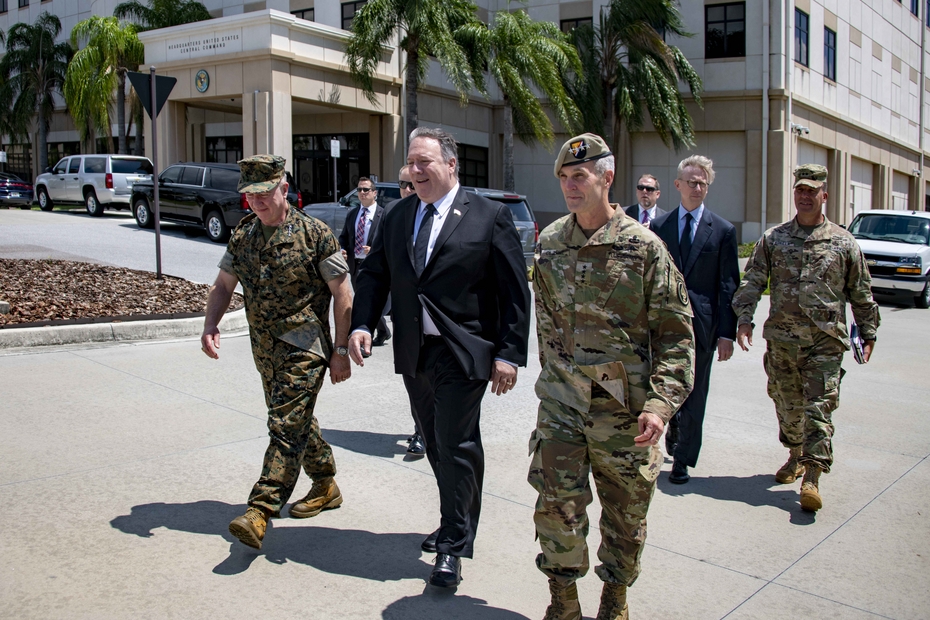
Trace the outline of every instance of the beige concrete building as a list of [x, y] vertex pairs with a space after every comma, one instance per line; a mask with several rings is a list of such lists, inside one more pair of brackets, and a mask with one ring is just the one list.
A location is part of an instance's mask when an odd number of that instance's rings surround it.
[[[864, 208], [924, 208], [927, 198], [925, 155], [930, 153], [927, 133], [926, 0], [754, 0], [743, 2], [682, 0], [681, 13], [694, 37], [668, 42], [681, 47], [704, 81], [703, 108], [690, 105], [697, 129], [697, 151], [714, 159], [717, 176], [706, 203], [737, 226], [744, 241], [755, 240], [764, 228], [790, 217], [789, 171], [798, 162], [817, 162], [830, 167], [828, 216], [844, 224]], [[332, 139], [341, 143], [335, 186], [341, 196], [363, 174], [393, 181], [404, 158], [403, 112], [403, 55], [395, 46], [385, 45], [376, 81], [377, 102], [369, 102], [349, 78], [343, 53], [352, 16], [365, 2], [330, 0], [203, 0], [215, 19], [142, 34], [147, 65], [179, 80], [159, 120], [159, 166], [181, 160], [233, 161], [256, 152], [271, 151], [285, 156], [306, 201], [330, 200], [333, 192]], [[419, 122], [448, 129], [460, 140], [463, 183], [495, 187], [502, 186], [502, 121], [500, 96], [492, 90], [490, 102], [475, 94], [464, 109], [437, 66], [433, 66], [419, 97]], [[633, 183], [644, 171], [654, 174], [665, 189], [659, 204], [668, 209], [678, 204], [673, 182], [677, 164], [688, 153], [667, 149], [655, 133], [649, 129], [623, 136], [615, 193], [618, 203], [634, 203]], [[556, 180], [551, 174], [552, 150], [516, 144], [516, 191], [527, 195], [542, 225], [566, 212]], [[0, 0], [0, 29], [19, 21], [33, 21], [44, 9], [61, 17], [64, 39], [79, 20], [95, 15], [111, 15], [118, 0]], [[605, 2], [532, 0], [525, 5], [533, 19], [558, 22], [565, 28], [594, 21]], [[50, 136], [50, 161], [81, 148], [71, 121], [64, 112], [55, 119]], [[478, 0], [480, 18], [490, 21], [510, 5], [500, 0]], [[6, 150], [29, 161], [28, 145], [9, 145]]]

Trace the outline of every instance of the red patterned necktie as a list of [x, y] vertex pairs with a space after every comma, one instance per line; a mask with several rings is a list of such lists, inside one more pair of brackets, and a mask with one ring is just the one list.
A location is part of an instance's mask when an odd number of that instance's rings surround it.
[[360, 256], [364, 254], [363, 246], [365, 245], [365, 228], [367, 216], [367, 208], [360, 208], [358, 224], [355, 238], [356, 244], [355, 252], [356, 256]]

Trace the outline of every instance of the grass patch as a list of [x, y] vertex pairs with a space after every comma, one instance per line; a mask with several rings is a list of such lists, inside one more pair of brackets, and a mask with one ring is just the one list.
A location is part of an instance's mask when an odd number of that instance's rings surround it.
[[738, 254], [739, 258], [746, 258], [750, 257], [755, 246], [755, 242], [751, 242], [749, 243], [743, 243], [738, 245]]

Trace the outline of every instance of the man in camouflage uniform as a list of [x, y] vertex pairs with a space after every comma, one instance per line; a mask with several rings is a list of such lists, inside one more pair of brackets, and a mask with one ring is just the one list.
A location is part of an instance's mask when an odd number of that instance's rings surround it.
[[843, 353], [851, 347], [846, 322], [846, 303], [848, 299], [864, 342], [863, 351], [866, 362], [871, 354], [880, 320], [878, 307], [871, 295], [871, 279], [863, 256], [854, 237], [844, 229], [826, 219], [821, 210], [828, 196], [826, 191], [827, 169], [821, 165], [805, 164], [795, 168], [794, 198], [797, 214], [794, 219], [766, 231], [755, 247], [747, 266], [745, 276], [732, 302], [738, 321], [737, 340], [744, 352], [752, 345], [753, 317], [759, 299], [766, 287], [770, 288], [770, 311], [763, 330], [763, 338], [768, 342], [763, 364], [768, 377], [768, 393], [775, 403], [780, 428], [779, 439], [789, 450], [789, 459], [775, 475], [779, 483], [791, 483], [803, 474], [800, 502], [803, 509], [814, 512], [822, 507], [819, 485], [820, 473], [829, 473], [833, 459], [831, 440], [834, 430], [832, 415], [838, 404]]
[[[290, 207], [286, 200], [288, 184], [284, 178], [284, 158], [271, 155], [259, 155], [239, 161], [241, 174], [238, 190], [245, 194], [253, 213], [244, 218], [236, 229], [219, 264], [220, 272], [208, 298], [202, 345], [205, 354], [217, 360], [220, 341], [218, 325], [238, 283], [242, 283], [254, 360], [262, 378], [268, 412], [269, 443], [260, 478], [250, 494], [247, 512], [230, 523], [229, 531], [245, 544], [260, 549], [269, 518], [278, 516], [296, 486], [301, 465], [314, 483], [309, 494], [290, 508], [291, 517], [306, 518], [342, 504], [342, 497], [334, 478], [336, 469], [331, 447], [323, 440], [313, 409], [328, 365], [333, 384], [349, 379], [351, 373], [346, 350], [351, 309], [351, 290], [347, 276], [348, 268], [333, 233], [322, 223]], [[333, 298], [337, 348], [333, 348], [329, 323], [329, 307]]]
[[685, 283], [661, 240], [607, 198], [614, 176], [614, 158], [600, 136], [585, 134], [565, 142], [554, 165], [570, 214], [554, 222], [540, 234], [533, 277], [541, 369], [535, 388], [540, 401], [537, 426], [530, 439], [531, 463], [528, 480], [539, 493], [534, 520], [542, 550], [535, 563], [548, 576], [552, 600], [546, 619], [582, 619], [575, 581], [586, 574], [589, 564], [586, 537], [589, 526], [585, 508], [593, 501], [588, 474], [593, 472], [602, 507], [598, 575], [604, 582], [598, 619], [627, 619], [626, 589], [638, 576], [646, 531], [646, 515], [664, 457], [656, 446], [666, 423], [688, 396], [693, 382], [694, 345], [689, 299]]

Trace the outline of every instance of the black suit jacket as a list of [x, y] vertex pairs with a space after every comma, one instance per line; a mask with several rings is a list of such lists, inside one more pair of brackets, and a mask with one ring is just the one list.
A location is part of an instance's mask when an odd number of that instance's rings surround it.
[[373, 332], [389, 292], [393, 306], [395, 370], [399, 373], [415, 377], [422, 340], [421, 310], [425, 307], [467, 376], [473, 380], [489, 380], [494, 358], [500, 358], [521, 366], [526, 366], [528, 341], [530, 300], [522, 248], [508, 207], [474, 194], [467, 194], [459, 187], [424, 271], [418, 278], [414, 269], [413, 229], [420, 198], [411, 196], [395, 203], [384, 218], [370, 254], [361, 266], [352, 317], [352, 331], [363, 326]]
[[[625, 213], [637, 221], [639, 221], [639, 211], [640, 205], [637, 203], [630, 206], [624, 208]], [[668, 212], [656, 206], [656, 217], [653, 219], [655, 220]], [[650, 226], [652, 225], [650, 222]]]
[[[362, 205], [359, 205], [351, 210], [346, 217], [345, 224], [339, 238], [339, 242], [342, 249], [346, 251], [346, 259], [349, 268], [350, 274], [356, 274], [358, 266], [355, 256], [355, 237], [357, 222], [357, 218]], [[372, 246], [375, 236], [380, 224], [385, 208], [376, 203], [375, 213], [372, 220], [367, 241], [367, 245]]]
[[706, 206], [693, 239], [690, 256], [681, 257], [679, 242], [679, 207], [653, 221], [651, 230], [664, 241], [685, 279], [692, 307], [694, 329], [698, 347], [708, 351], [716, 348], [719, 336], [735, 340], [736, 330], [736, 316], [731, 306], [732, 298], [739, 284], [738, 250], [735, 227], [726, 220], [711, 212]]

